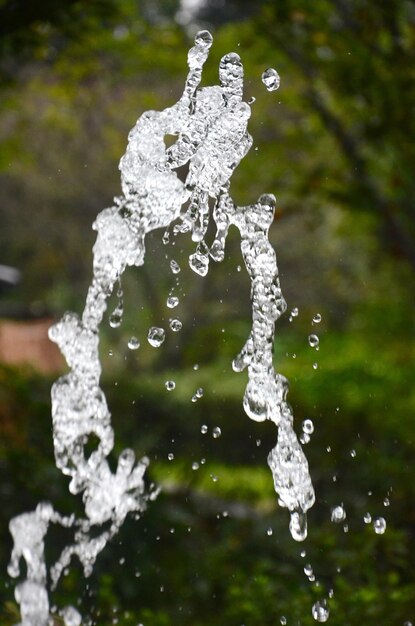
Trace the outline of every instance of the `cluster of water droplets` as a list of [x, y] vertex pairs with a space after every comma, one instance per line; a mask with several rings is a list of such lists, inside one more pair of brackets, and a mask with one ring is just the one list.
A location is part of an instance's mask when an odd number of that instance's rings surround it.
[[[203, 67], [213, 40], [209, 32], [201, 30], [188, 54], [188, 73], [183, 94], [176, 104], [162, 111], [148, 111], [141, 116], [129, 134], [127, 150], [120, 163], [123, 196], [115, 198], [114, 205], [99, 214], [93, 226], [98, 233], [93, 252], [93, 275], [82, 316], [67, 312], [50, 330], [50, 338], [58, 345], [68, 364], [69, 372], [52, 386], [53, 442], [57, 467], [70, 478], [69, 491], [82, 496], [86, 515], [81, 519], [60, 516], [47, 502], [9, 522], [14, 544], [9, 570], [11, 576], [18, 577], [22, 558], [26, 563], [26, 579], [16, 587], [15, 596], [21, 610], [21, 626], [46, 626], [49, 622], [48, 586], [54, 588], [75, 555], [82, 563], [85, 575], [90, 575], [97, 556], [131, 511], [139, 515], [156, 492], [146, 494], [144, 478], [149, 459], [136, 460], [133, 450], [127, 449], [120, 454], [115, 472], [110, 469], [107, 459], [114, 446], [114, 434], [105, 395], [100, 387], [99, 330], [111, 294], [116, 289], [118, 303], [108, 319], [111, 327], [119, 327], [123, 316], [122, 275], [127, 266], [140, 266], [144, 263], [146, 234], [155, 229], [172, 227], [173, 235], [189, 232], [197, 247], [188, 260], [191, 268], [202, 277], [208, 273], [210, 260], [220, 262], [224, 259], [226, 235], [231, 224], [240, 230], [242, 255], [251, 281], [252, 331], [232, 366], [237, 373], [247, 368], [248, 382], [243, 402], [247, 416], [256, 421], [272, 420], [278, 428], [278, 441], [268, 458], [280, 504], [289, 509], [291, 516], [290, 530], [295, 539], [302, 540], [306, 537], [306, 512], [315, 500], [306, 460], [294, 430], [292, 410], [287, 401], [288, 381], [274, 370], [272, 359], [275, 322], [287, 308], [280, 287], [275, 253], [268, 239], [268, 230], [274, 219], [275, 197], [266, 193], [250, 206], [237, 207], [229, 194], [229, 180], [235, 168], [251, 147], [253, 141], [246, 128], [252, 109], [243, 99], [243, 65], [236, 53], [225, 54], [219, 64], [219, 85], [199, 88]], [[65, 548], [55, 564], [47, 569], [44, 554], [44, 540], [51, 523], [74, 528], [73, 543]], [[153, 327], [148, 331], [147, 340], [156, 349], [165, 341], [165, 328]], [[75, 607], [65, 607], [60, 613], [67, 626], [79, 625], [81, 618]], [[214, 199], [213, 217], [218, 231], [211, 246], [205, 240], [210, 216], [209, 199]], [[275, 90], [280, 82], [275, 70], [269, 69], [262, 76], [268, 90]], [[172, 316], [168, 324], [174, 333], [180, 330], [182, 321]], [[189, 166], [186, 180], [182, 182], [176, 171], [184, 165]], [[178, 299], [170, 294], [166, 305], [172, 310], [178, 305]], [[127, 345], [132, 351], [139, 347], [138, 338], [132, 336]], [[165, 142], [166, 135], [175, 135], [176, 141], [168, 148]], [[172, 259], [170, 266], [174, 274], [181, 272], [178, 263]], [[204, 393], [198, 388], [192, 400], [197, 401]], [[166, 390], [174, 390], [174, 381], [166, 381]], [[211, 435], [216, 439], [221, 433], [217, 426]], [[167, 243], [170, 235], [167, 229], [162, 240]]]

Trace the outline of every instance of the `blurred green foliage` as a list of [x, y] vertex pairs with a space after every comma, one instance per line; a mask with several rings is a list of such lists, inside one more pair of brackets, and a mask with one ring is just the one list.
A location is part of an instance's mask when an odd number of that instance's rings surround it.
[[[250, 127], [255, 145], [235, 173], [231, 190], [238, 203], [251, 203], [262, 192], [276, 192], [279, 207], [270, 237], [277, 250], [283, 290], [290, 309], [299, 307], [299, 316], [279, 320], [275, 350], [276, 369], [289, 377], [298, 433], [303, 419], [312, 418], [316, 429], [306, 449], [318, 499], [309, 516], [310, 533], [305, 545], [297, 545], [289, 537], [287, 512], [278, 510], [265, 458], [277, 438], [273, 426], [248, 421], [241, 407], [245, 378], [232, 372], [230, 365], [249, 330], [249, 289], [235, 232], [229, 235], [226, 260], [203, 279], [191, 273], [186, 263], [193, 243], [177, 238], [174, 245], [162, 246], [159, 232], [148, 237], [146, 265], [124, 276], [125, 318], [121, 328], [103, 330], [104, 387], [113, 413], [117, 453], [127, 445], [150, 457], [149, 478], [162, 486], [162, 493], [139, 521], [128, 520], [118, 536], [99, 558], [87, 586], [75, 562], [56, 593], [57, 605], [80, 601], [81, 610], [99, 624], [275, 626], [284, 615], [288, 624], [312, 625], [311, 605], [332, 590], [330, 625], [396, 626], [414, 620], [415, 583], [412, 562], [415, 520], [413, 471], [415, 392], [414, 312], [415, 224], [413, 210], [415, 4], [408, 0], [375, 3], [368, 0], [277, 0], [255, 4], [234, 0], [223, 5], [206, 2], [199, 17], [203, 25], [211, 26], [215, 39], [204, 77], [205, 85], [216, 82], [219, 57], [232, 50], [240, 52], [245, 66], [246, 98], [256, 97]], [[81, 310], [91, 270], [94, 218], [119, 191], [118, 161], [125, 148], [127, 133], [142, 112], [174, 104], [181, 92], [191, 36], [174, 21], [177, 2], [104, 1], [36, 3], [25, 13], [22, 2], [0, 1], [1, 28], [0, 67], [2, 74], [0, 107], [1, 261], [23, 271], [22, 284], [0, 301], [0, 313]], [[67, 481], [53, 466], [49, 393], [52, 381], [27, 370], [0, 368], [1, 561], [4, 572], [11, 545], [7, 520], [47, 498], [61, 512], [82, 511], [82, 502], [67, 493]], [[164, 304], [171, 288], [181, 299], [177, 314], [184, 326], [157, 351], [146, 345], [146, 329], [153, 324], [166, 324], [172, 313]], [[17, 622], [12, 582], [6, 579], [0, 591], [2, 624]], [[281, 73], [281, 90], [268, 94], [261, 82], [261, 72], [270, 65]], [[362, 518], [367, 511], [388, 521], [385, 535], [377, 535]], [[345, 504], [348, 530], [329, 521], [332, 506]], [[182, 266], [179, 286], [168, 269], [172, 257]], [[320, 336], [319, 352], [309, 347], [307, 337], [313, 331]], [[48, 547], [52, 559], [65, 539], [55, 536]], [[306, 563], [312, 564], [318, 584], [309, 581], [302, 571]], [[134, 353], [126, 345], [132, 335], [139, 337], [142, 346]], [[200, 386], [205, 394], [194, 404], [190, 399]], [[168, 393], [163, 383], [175, 379], [176, 389]], [[222, 437], [212, 439], [214, 426], [221, 426]], [[321, 324], [311, 322], [316, 312], [322, 315]]]

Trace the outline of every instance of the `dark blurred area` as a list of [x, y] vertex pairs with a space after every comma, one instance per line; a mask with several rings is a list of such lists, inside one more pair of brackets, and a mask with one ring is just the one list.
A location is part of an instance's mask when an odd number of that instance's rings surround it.
[[[244, 375], [233, 374], [230, 363], [243, 344], [250, 327], [249, 283], [244, 271], [236, 233], [229, 236], [226, 261], [212, 267], [206, 279], [193, 275], [186, 265], [193, 243], [185, 238], [165, 247], [158, 232], [149, 237], [145, 266], [124, 273], [125, 316], [120, 329], [104, 328], [101, 339], [105, 389], [113, 414], [118, 452], [127, 445], [150, 457], [149, 477], [163, 486], [163, 492], [140, 521], [130, 520], [99, 560], [87, 587], [75, 562], [56, 593], [56, 603], [78, 602], [91, 623], [160, 626], [250, 625], [314, 624], [310, 606], [331, 590], [331, 626], [391, 626], [415, 623], [413, 559], [415, 519], [414, 497], [415, 325], [414, 318], [415, 234], [414, 196], [415, 8], [414, 1], [308, 0], [96, 0], [48, 1], [0, 0], [0, 491], [3, 505], [0, 521], [0, 562], [4, 573], [11, 544], [7, 528], [9, 519], [47, 499], [65, 513], [83, 510], [54, 466], [49, 395], [53, 377], [65, 370], [61, 358], [47, 338], [47, 327], [68, 309], [81, 312], [91, 275], [94, 218], [120, 191], [118, 162], [125, 149], [128, 131], [145, 110], [161, 110], [177, 101], [184, 85], [187, 52], [198, 29], [209, 28], [215, 38], [202, 84], [216, 84], [220, 57], [233, 50], [241, 55], [245, 69], [245, 101], [255, 97], [249, 128], [255, 143], [233, 176], [231, 192], [238, 204], [252, 203], [263, 192], [277, 195], [277, 212], [270, 236], [276, 250], [288, 313], [278, 322], [275, 347], [275, 368], [289, 378], [298, 434], [305, 418], [313, 419], [315, 432], [305, 448], [318, 498], [309, 516], [310, 536], [303, 547], [290, 540], [286, 511], [278, 509], [265, 459], [277, 436], [271, 424], [254, 424], [242, 413]], [[146, 344], [149, 325], [168, 323], [167, 297], [175, 282], [168, 265], [173, 257], [181, 265], [178, 314], [184, 329], [157, 351]], [[0, 592], [1, 624], [18, 622], [12, 582], [4, 574]], [[260, 76], [270, 66], [282, 76], [280, 90], [268, 93]], [[331, 507], [344, 502], [347, 526], [330, 522]], [[362, 518], [384, 516], [387, 530], [380, 536]], [[200, 434], [201, 425], [221, 426], [221, 438]], [[302, 571], [307, 562], [312, 564], [317, 580], [311, 583]], [[307, 343], [310, 332], [320, 336], [318, 352]], [[134, 353], [126, 345], [133, 334], [142, 344]], [[169, 378], [176, 381], [175, 392], [167, 393], [164, 384]], [[190, 401], [199, 386], [205, 394], [196, 404]]]

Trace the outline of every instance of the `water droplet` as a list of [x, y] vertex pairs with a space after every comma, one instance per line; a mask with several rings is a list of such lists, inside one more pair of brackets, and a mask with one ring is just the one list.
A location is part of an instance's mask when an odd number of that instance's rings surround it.
[[210, 474], [210, 478], [211, 478], [213, 482], [217, 482], [218, 481], [218, 477], [216, 475], [212, 474]]
[[199, 369], [199, 365], [198, 364], [194, 364], [193, 366], [193, 370], [196, 371]]
[[305, 445], [309, 443], [310, 439], [310, 436], [306, 433], [302, 433], [299, 438], [301, 444]]
[[292, 536], [294, 540], [299, 541], [304, 541], [307, 536], [307, 521], [306, 514], [302, 511], [292, 511], [291, 514], [289, 528]]
[[250, 105], [253, 104], [256, 100], [256, 98], [252, 96], [248, 101], [249, 106]]
[[267, 534], [268, 536], [272, 536], [273, 532], [272, 528], [269, 527], [267, 530]]
[[280, 623], [282, 626], [286, 626], [287, 622], [287, 621], [285, 616], [281, 616], [280, 619]]
[[173, 453], [169, 453], [167, 459], [168, 457], [169, 462], [170, 461], [174, 460], [174, 455]]
[[326, 450], [329, 454], [331, 451], [331, 446], [327, 446]]
[[167, 228], [163, 235], [162, 239], [162, 243], [165, 245], [167, 245], [169, 242], [170, 238], [170, 234], [168, 229]]
[[202, 458], [200, 462], [203, 466], [206, 462], [206, 459], [204, 458]]
[[109, 325], [113, 328], [117, 328], [121, 325], [122, 321], [122, 315], [119, 311], [115, 311], [110, 315], [109, 320]]
[[308, 434], [312, 434], [314, 431], [314, 425], [312, 420], [311, 419], [307, 419], [303, 421], [302, 426], [303, 432], [304, 432]]
[[331, 521], [335, 523], [340, 523], [346, 519], [346, 512], [344, 507], [343, 504], [335, 506], [331, 510]]
[[268, 91], [274, 91], [278, 89], [280, 85], [280, 77], [277, 71], [272, 68], [268, 68], [263, 72], [262, 77], [262, 81]]
[[179, 298], [174, 296], [169, 296], [166, 303], [168, 308], [172, 309], [173, 308], [177, 307], [179, 303]]
[[256, 442], [256, 446], [259, 447], [261, 446], [261, 439], [257, 439]]
[[192, 465], [192, 470], [195, 471], [199, 469], [199, 467], [200, 467], [198, 462], [193, 462]]
[[322, 318], [321, 314], [317, 313], [313, 318], [312, 322], [315, 324], [316, 324], [320, 323]]
[[218, 438], [221, 436], [221, 428], [219, 427], [214, 427], [212, 433], [213, 438], [217, 439]]
[[374, 519], [373, 523], [373, 527], [374, 529], [376, 534], [384, 534], [384, 533], [386, 529], [386, 522], [384, 518], [382, 517], [378, 517]]
[[181, 270], [181, 269], [179, 265], [176, 261], [172, 259], [170, 262], [170, 268], [172, 273], [174, 274], [178, 274]]
[[140, 342], [137, 337], [133, 336], [129, 339], [127, 346], [128, 345], [129, 350], [137, 350], [140, 346]]
[[366, 512], [363, 517], [364, 523], [367, 524], [371, 523], [372, 519], [371, 514], [368, 512]]
[[195, 44], [196, 44], [204, 48], [210, 48], [212, 44], [213, 40], [213, 38], [211, 34], [208, 30], [202, 30], [198, 32], [197, 33], [195, 37]]
[[389, 498], [385, 498], [383, 502], [384, 506], [386, 507], [390, 506], [390, 502]]
[[180, 331], [182, 327], [182, 323], [180, 320], [176, 319], [172, 319], [171, 321], [170, 319], [169, 325], [172, 331], [174, 332], [178, 332]]
[[147, 337], [148, 341], [152, 347], [159, 347], [164, 342], [165, 338], [165, 332], [163, 328], [157, 327], [151, 327], [148, 332], [148, 333]]
[[170, 391], [174, 390], [176, 385], [174, 380], [168, 380], [165, 382], [165, 386], [168, 391]]
[[206, 434], [208, 432], [208, 428], [207, 425], [202, 425], [201, 428], [201, 432], [202, 434]]
[[304, 572], [307, 577], [309, 577], [313, 575], [313, 569], [311, 565], [309, 563], [304, 566]]
[[314, 370], [318, 369], [318, 363], [317, 362], [313, 363], [313, 366], [312, 366]]
[[300, 555], [303, 559], [306, 555], [306, 550], [302, 550], [300, 553]]
[[333, 598], [334, 596], [334, 589], [329, 589], [328, 593], [329, 597], [329, 598]]
[[292, 318], [294, 318], [298, 316], [299, 315], [299, 311], [298, 307], [294, 307], [291, 311], [290, 314]]
[[77, 609], [72, 606], [66, 606], [61, 612], [61, 613], [65, 626], [81, 626], [82, 618], [80, 614]]
[[353, 458], [357, 457], [356, 456], [356, 452], [353, 448], [350, 452], [350, 456]]
[[209, 256], [197, 252], [189, 256], [189, 265], [193, 271], [201, 276], [206, 276], [208, 272], [209, 266]]
[[238, 265], [237, 268], [237, 272], [241, 272], [241, 268], [242, 269], [240, 265]]
[[319, 339], [317, 335], [315, 334], [310, 334], [308, 338], [308, 342], [310, 346], [315, 348], [316, 347], [319, 345]]
[[315, 603], [312, 608], [312, 615], [314, 619], [318, 622], [326, 622], [329, 617], [329, 611], [326, 600], [322, 600]]

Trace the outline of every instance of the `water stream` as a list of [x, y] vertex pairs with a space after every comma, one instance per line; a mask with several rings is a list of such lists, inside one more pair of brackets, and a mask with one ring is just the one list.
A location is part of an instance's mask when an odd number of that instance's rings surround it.
[[[162, 111], [148, 111], [141, 116], [129, 134], [127, 150], [120, 163], [122, 195], [116, 198], [113, 206], [102, 211], [94, 222], [97, 238], [93, 250], [93, 276], [82, 315], [67, 313], [50, 330], [50, 338], [60, 347], [70, 371], [52, 386], [53, 441], [57, 468], [71, 479], [69, 489], [72, 494], [82, 494], [85, 517], [61, 516], [50, 503], [40, 503], [34, 511], [21, 514], [10, 521], [10, 529], [14, 544], [8, 571], [14, 579], [21, 575], [22, 560], [26, 563], [25, 578], [15, 587], [15, 597], [20, 606], [21, 626], [47, 626], [50, 622], [50, 593], [75, 555], [80, 560], [86, 577], [90, 575], [97, 556], [119, 529], [128, 514], [142, 515], [150, 501], [157, 496], [157, 490], [146, 491], [144, 479], [148, 458], [136, 459], [133, 449], [126, 449], [119, 454], [117, 470], [112, 473], [107, 460], [114, 443], [114, 433], [105, 396], [100, 386], [99, 331], [109, 298], [116, 288], [119, 303], [110, 318], [110, 325], [119, 326], [124, 312], [120, 279], [127, 266], [142, 266], [145, 256], [145, 237], [151, 230], [172, 227], [170, 236], [188, 232], [195, 243], [195, 252], [188, 257], [191, 268], [202, 277], [208, 273], [210, 263], [223, 261], [228, 227], [234, 224], [240, 232], [242, 256], [251, 281], [252, 329], [244, 345], [232, 364], [237, 373], [247, 368], [248, 382], [242, 403], [246, 414], [255, 421], [272, 420], [278, 429], [277, 442], [268, 457], [279, 504], [290, 511], [290, 528], [293, 538], [300, 541], [307, 536], [306, 512], [314, 503], [314, 493], [305, 456], [293, 428], [293, 413], [287, 401], [288, 381], [273, 368], [274, 324], [286, 309], [279, 282], [276, 255], [268, 239], [268, 231], [274, 219], [275, 196], [263, 194], [252, 205], [237, 207], [230, 196], [230, 177], [253, 143], [247, 129], [252, 107], [243, 100], [243, 67], [240, 57], [234, 53], [226, 54], [219, 63], [219, 85], [199, 88], [203, 66], [208, 57], [213, 38], [208, 31], [200, 31], [188, 55], [189, 70], [182, 95], [176, 104]], [[50, 523], [73, 528], [73, 540], [62, 552], [57, 561], [48, 568], [44, 555], [45, 541]], [[59, 610], [66, 626], [80, 626], [82, 619], [76, 608], [68, 606]], [[270, 92], [279, 86], [279, 75], [271, 68], [262, 75], [264, 84]], [[158, 346], [164, 340], [163, 329], [149, 329], [149, 341]], [[211, 216], [216, 224], [216, 235], [212, 244], [206, 243], [205, 237]], [[187, 163], [188, 173], [185, 181], [180, 180], [176, 170]], [[175, 135], [176, 141], [167, 149], [165, 135]], [[92, 452], [87, 454], [92, 440], [97, 442]], [[214, 202], [213, 216], [208, 205], [212, 198]]]

